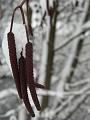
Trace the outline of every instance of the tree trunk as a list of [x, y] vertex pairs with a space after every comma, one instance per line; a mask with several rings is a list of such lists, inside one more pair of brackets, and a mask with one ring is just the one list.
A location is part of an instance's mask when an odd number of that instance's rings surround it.
[[[55, 31], [56, 23], [57, 15], [57, 11], [54, 16], [53, 17], [53, 18], [50, 23], [49, 39], [48, 42], [48, 51], [47, 62], [46, 69], [45, 73], [46, 71], [45, 80], [44, 79], [45, 83], [44, 84], [46, 89], [49, 90], [51, 85], [51, 80], [52, 74], [53, 64], [54, 54], [54, 50], [55, 36]], [[44, 96], [42, 100], [42, 111], [48, 106], [49, 98], [48, 96]]]

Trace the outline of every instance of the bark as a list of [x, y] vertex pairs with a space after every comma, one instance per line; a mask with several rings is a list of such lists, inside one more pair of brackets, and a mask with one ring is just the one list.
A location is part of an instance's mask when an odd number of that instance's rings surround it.
[[[49, 38], [48, 45], [48, 54], [46, 68], [46, 72], [45, 70], [46, 74], [45, 79], [45, 84], [44, 84], [46, 89], [49, 90], [51, 85], [51, 80], [52, 74], [53, 64], [54, 54], [54, 50], [55, 36], [55, 29], [57, 16], [57, 12], [56, 11], [54, 18], [53, 16], [54, 23], [50, 24]], [[44, 110], [48, 105], [49, 101], [49, 97], [48, 96], [44, 96], [42, 100], [42, 110]]]

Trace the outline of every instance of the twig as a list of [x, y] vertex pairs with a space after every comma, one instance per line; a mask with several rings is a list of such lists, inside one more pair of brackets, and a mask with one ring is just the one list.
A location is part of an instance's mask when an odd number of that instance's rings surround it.
[[11, 22], [10, 33], [12, 30], [14, 18], [15, 13], [17, 9], [20, 9], [21, 11], [22, 16], [23, 24], [25, 24], [25, 19], [22, 11], [22, 7], [23, 5], [26, 1], [27, 0], [23, 0], [21, 4], [14, 9]]
[[68, 39], [64, 40], [65, 41], [61, 44], [55, 47], [54, 52], [58, 52], [58, 50], [62, 49], [64, 47], [69, 44], [73, 41], [76, 39], [74, 38], [77, 38], [81, 35], [83, 35], [81, 34], [89, 30], [90, 30], [90, 22], [88, 22], [84, 24], [78, 28], [76, 30], [73, 35], [71, 35]]
[[70, 87], [74, 87], [84, 84], [88, 84], [90, 81], [89, 77], [88, 79], [81, 80], [77, 82], [68, 84], [69, 83], [67, 83]]

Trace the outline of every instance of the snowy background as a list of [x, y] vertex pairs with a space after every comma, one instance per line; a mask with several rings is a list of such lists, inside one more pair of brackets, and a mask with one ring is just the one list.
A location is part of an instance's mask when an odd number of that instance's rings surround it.
[[[59, 11], [61, 11], [58, 16], [57, 20], [56, 29], [56, 33], [54, 49], [54, 54], [53, 67], [51, 79], [50, 88], [51, 89], [43, 91], [38, 90], [37, 92], [40, 97], [40, 101], [41, 100], [41, 96], [48, 96], [49, 98], [49, 102], [47, 108], [39, 115], [36, 111], [36, 115], [35, 119], [38, 120], [73, 120], [90, 120], [90, 52], [89, 54], [90, 48], [90, 13], [90, 0], [81, 0], [79, 1], [79, 5], [76, 5], [75, 0], [59, 0]], [[8, 25], [8, 22], [10, 22], [13, 9], [21, 2], [18, 0], [0, 0], [0, 120], [28, 120], [32, 119], [33, 120], [27, 112], [24, 106], [18, 97], [17, 94], [14, 81], [12, 77], [1, 48], [2, 41], [5, 36], [5, 31]], [[33, 42], [34, 48], [33, 52], [34, 60], [34, 74], [37, 79], [40, 83], [44, 84], [45, 75], [46, 75], [45, 71], [47, 63], [46, 59], [48, 54], [47, 37], [49, 32], [47, 32], [48, 28], [49, 27], [45, 24], [46, 25], [43, 29], [38, 27], [34, 28], [34, 35], [35, 37]], [[15, 23], [21, 24], [20, 12], [17, 12], [15, 18]], [[18, 33], [17, 29], [16, 31], [15, 30], [16, 34]], [[43, 7], [43, 4], [44, 0], [43, 0], [42, 5]], [[21, 37], [22, 35], [22, 29], [21, 32]]]

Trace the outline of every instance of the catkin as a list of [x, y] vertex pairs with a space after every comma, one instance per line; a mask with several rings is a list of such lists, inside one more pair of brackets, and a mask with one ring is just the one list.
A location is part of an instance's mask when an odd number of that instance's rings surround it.
[[31, 94], [32, 98], [37, 109], [37, 110], [41, 110], [41, 109], [37, 95], [34, 82], [33, 69], [33, 60], [32, 51], [33, 53], [32, 48], [32, 43], [30, 42], [29, 41], [26, 45], [26, 67], [27, 79], [27, 83], [29, 87]]
[[38, 83], [34, 83], [36, 88], [39, 88], [44, 89], [46, 88], [42, 85]]
[[29, 31], [31, 35], [32, 37], [33, 35], [33, 31], [31, 25], [29, 25]]
[[7, 35], [8, 40], [8, 44], [9, 52], [10, 60], [12, 71], [15, 82], [18, 93], [20, 98], [22, 99], [21, 88], [20, 83], [20, 79], [18, 67], [16, 53], [16, 48], [14, 34], [11, 32], [10, 31]]
[[22, 97], [25, 105], [27, 109], [33, 118], [34, 116], [35, 118], [35, 115], [29, 101], [27, 92], [27, 88], [26, 79], [27, 79], [26, 74], [26, 70], [25, 66], [26, 68], [25, 63], [25, 58], [21, 55], [20, 59], [19, 60], [19, 65], [20, 79], [21, 85]]

